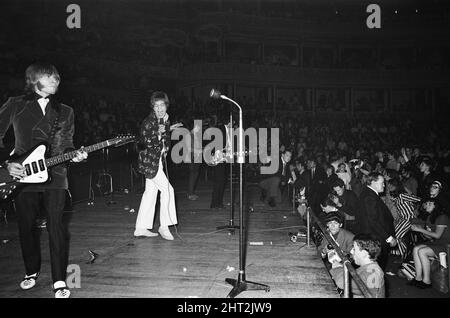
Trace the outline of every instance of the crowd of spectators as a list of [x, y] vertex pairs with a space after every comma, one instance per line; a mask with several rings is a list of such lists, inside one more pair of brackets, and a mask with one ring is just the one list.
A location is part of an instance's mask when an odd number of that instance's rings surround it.
[[[400, 267], [387, 269], [387, 259], [379, 260], [381, 269], [395, 275], [401, 272], [401, 265], [412, 262], [416, 271], [415, 277], [409, 284], [424, 290], [431, 287], [432, 260], [439, 262], [439, 253], [446, 252], [450, 239], [450, 154], [449, 131], [442, 122], [381, 117], [369, 121], [358, 119], [337, 122], [329, 118], [325, 121], [316, 121], [311, 126], [293, 118], [287, 119], [265, 118], [266, 122], [281, 129], [282, 151], [288, 151], [292, 153], [290, 168], [292, 175], [291, 181], [297, 189], [298, 193], [306, 192], [306, 199], [313, 210], [319, 216], [335, 239], [342, 245], [342, 232], [336, 231], [336, 227], [343, 226], [347, 232], [355, 234], [369, 234], [360, 231], [367, 230], [366, 213], [369, 200], [361, 194], [369, 188], [377, 192], [381, 198], [382, 204], [389, 214], [388, 224], [380, 222], [381, 232], [388, 233], [391, 228], [393, 233], [389, 237], [389, 245], [382, 240], [371, 239], [379, 251], [369, 258], [374, 262], [385, 251], [388, 258], [400, 257]], [[321, 250], [329, 257], [334, 277], [340, 260], [330, 256], [326, 243], [322, 243]], [[298, 205], [298, 211], [304, 216], [303, 197]], [[385, 293], [376, 289], [377, 297], [383, 297]], [[379, 188], [374, 190], [376, 182]]]
[[[359, 218], [357, 201], [371, 174], [376, 173], [382, 174], [387, 189], [381, 195], [384, 202], [391, 212], [394, 220], [396, 246], [391, 250], [402, 257], [402, 261], [413, 260], [420, 271], [413, 283], [420, 288], [429, 288], [430, 271], [421, 269], [428, 268], [422, 255], [436, 255], [446, 243], [450, 243], [446, 227], [450, 213], [449, 187], [450, 183], [450, 134], [448, 125], [440, 119], [422, 120], [389, 114], [363, 114], [339, 117], [333, 115], [309, 116], [302, 114], [276, 115], [272, 113], [250, 112], [245, 117], [245, 127], [263, 128], [278, 127], [280, 134], [280, 152], [290, 151], [292, 155], [290, 170], [294, 179], [313, 170], [323, 179], [316, 183], [299, 184], [301, 188], [309, 187], [306, 198], [309, 203], [325, 220], [328, 213], [338, 213], [346, 230], [357, 234]], [[75, 144], [79, 146], [99, 142], [121, 133], [139, 134], [140, 123], [150, 110], [144, 96], [142, 100], [91, 94], [64, 94], [58, 98], [74, 108], [76, 121]], [[190, 129], [194, 119], [203, 119], [205, 124], [213, 121], [226, 122], [230, 110], [225, 102], [210, 100], [202, 103], [198, 98], [193, 101], [182, 95], [172, 96], [170, 108], [171, 122], [181, 122]], [[419, 237], [419, 233], [425, 229], [413, 221], [421, 218], [430, 231]], [[3, 105], [7, 97], [20, 92], [4, 91], [1, 96]], [[443, 230], [437, 236], [436, 228]]]

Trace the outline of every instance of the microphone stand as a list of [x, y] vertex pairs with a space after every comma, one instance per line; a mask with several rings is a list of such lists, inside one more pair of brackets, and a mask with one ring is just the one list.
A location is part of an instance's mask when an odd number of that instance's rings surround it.
[[227, 296], [227, 298], [233, 298], [242, 292], [248, 290], [264, 290], [269, 293], [270, 289], [270, 286], [254, 282], [248, 281], [246, 279], [244, 260], [244, 231], [243, 226], [244, 222], [243, 203], [243, 164], [245, 160], [244, 153], [243, 127], [242, 110], [241, 106], [231, 99], [221, 94], [220, 98], [230, 101], [239, 108], [239, 133], [238, 148], [239, 178], [239, 194], [240, 198], [239, 207], [240, 224], [239, 229], [239, 273], [237, 279], [226, 278], [225, 282], [233, 286], [233, 288]]
[[236, 229], [240, 228], [238, 227], [240, 226], [234, 225], [234, 206], [233, 185], [233, 161], [234, 153], [233, 155], [234, 150], [233, 139], [233, 128], [232, 113], [230, 113], [230, 120], [231, 130], [230, 128], [231, 136], [230, 141], [231, 155], [232, 155], [230, 163], [230, 217], [229, 224], [227, 225], [220, 226], [216, 227], [217, 230], [228, 229], [229, 233], [232, 235], [234, 235]]

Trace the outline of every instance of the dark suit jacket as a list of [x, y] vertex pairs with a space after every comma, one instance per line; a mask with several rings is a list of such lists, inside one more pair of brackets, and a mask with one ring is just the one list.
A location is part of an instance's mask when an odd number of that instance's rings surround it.
[[340, 210], [351, 216], [355, 216], [355, 218], [358, 218], [358, 214], [360, 209], [360, 205], [359, 200], [355, 193], [351, 190], [349, 190], [345, 189], [343, 195], [339, 198], [340, 204], [341, 202], [342, 206]]
[[161, 152], [163, 148], [163, 139], [166, 147], [170, 147], [170, 122], [166, 121], [166, 131], [163, 138], [159, 139], [159, 122], [156, 114], [152, 111], [144, 120], [141, 126], [141, 140], [145, 148], [139, 152], [138, 159], [138, 171], [146, 176], [144, 177], [151, 179], [155, 177], [159, 168], [159, 161], [161, 157]]
[[[74, 149], [73, 143], [74, 125], [74, 113], [72, 108], [59, 102], [52, 98], [46, 108], [46, 114], [44, 115], [34, 94], [30, 94], [11, 98], [4, 104], [0, 110], [0, 140], [2, 141], [9, 127], [13, 125], [15, 140], [15, 146], [14, 155], [20, 155], [29, 150], [40, 142], [48, 142], [52, 126], [59, 112], [61, 112], [51, 147], [51, 156], [60, 155], [66, 151]], [[68, 189], [67, 174], [67, 169], [65, 165], [59, 165], [51, 168], [51, 181], [43, 184], [26, 186], [23, 191], [41, 191], [45, 189]]]
[[328, 193], [328, 188], [326, 182], [327, 177], [326, 173], [322, 167], [316, 166], [314, 176], [312, 176], [312, 171], [308, 170], [310, 178], [310, 183], [309, 200], [317, 209], [318, 204], [322, 202], [326, 197]]
[[371, 189], [365, 186], [362, 191], [360, 197], [360, 218], [359, 222], [362, 233], [372, 234], [381, 241], [381, 244], [386, 244], [386, 239], [391, 236], [395, 237], [394, 220], [390, 211], [378, 195]]

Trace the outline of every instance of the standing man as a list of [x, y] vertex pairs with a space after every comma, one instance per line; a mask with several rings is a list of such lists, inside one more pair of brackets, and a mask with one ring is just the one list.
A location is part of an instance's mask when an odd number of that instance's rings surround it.
[[[219, 210], [224, 208], [223, 200], [225, 187], [226, 186], [228, 165], [229, 164], [226, 157], [224, 159], [212, 167], [213, 181], [213, 191], [212, 191], [210, 208], [213, 209]], [[213, 120], [216, 119], [213, 123], [213, 127], [220, 129], [223, 143], [221, 143], [225, 145], [225, 156], [228, 155], [233, 151], [230, 147], [232, 145], [230, 144], [232, 136], [232, 123], [227, 124], [225, 118], [220, 118], [219, 120], [214, 115]], [[222, 154], [224, 150], [220, 149], [218, 153]], [[231, 136], [230, 138], [229, 132], [231, 132]]]
[[384, 178], [380, 173], [374, 172], [368, 175], [367, 186], [363, 188], [360, 197], [360, 221], [361, 233], [371, 234], [381, 242], [381, 253], [378, 260], [381, 268], [385, 270], [389, 253], [389, 249], [397, 244], [396, 240], [394, 237], [395, 233], [394, 224], [394, 220], [390, 211], [378, 195], [384, 191]]
[[[60, 76], [56, 68], [52, 65], [44, 63], [37, 63], [29, 66], [25, 71], [26, 89], [25, 95], [10, 98], [0, 110], [0, 146], [3, 147], [3, 139], [8, 128], [12, 125], [15, 133], [15, 142], [14, 155], [21, 155], [41, 142], [46, 142], [50, 145], [49, 156], [55, 156], [74, 149], [73, 143], [74, 125], [74, 113], [72, 108], [57, 101], [54, 96], [60, 83]], [[35, 226], [36, 218], [42, 208], [47, 217], [47, 229], [49, 237], [53, 290], [56, 298], [69, 298], [70, 291], [65, 283], [68, 260], [68, 236], [63, 225], [62, 220], [66, 191], [68, 187], [67, 172], [66, 166], [60, 164], [51, 170], [52, 178], [51, 182], [25, 187], [18, 195], [15, 200], [21, 248], [25, 265], [26, 275], [19, 285], [24, 291], [33, 288], [40, 273], [41, 262], [40, 243], [40, 236]], [[26, 176], [25, 168], [18, 163], [6, 161], [2, 166], [6, 168], [9, 174], [14, 178], [20, 179]], [[78, 162], [87, 158], [87, 152], [79, 151], [77, 156], [71, 161]]]
[[320, 203], [324, 201], [328, 194], [328, 188], [325, 182], [327, 177], [326, 173], [322, 167], [317, 165], [317, 162], [315, 158], [310, 158], [307, 162], [308, 167], [310, 176], [310, 187], [308, 192], [307, 197], [310, 207], [312, 207], [313, 211], [321, 211]]
[[279, 165], [278, 169], [276, 173], [271, 175], [264, 175], [264, 180], [260, 181], [259, 185], [262, 190], [261, 198], [264, 202], [267, 198], [269, 206], [274, 207], [276, 206], [276, 203], [281, 203], [282, 199], [281, 188], [284, 188], [287, 184], [291, 176], [291, 173], [288, 165], [292, 157], [292, 152], [289, 150], [285, 150], [281, 155], [279, 161]]
[[153, 226], [155, 208], [158, 192], [161, 191], [160, 204], [160, 226], [158, 232], [165, 240], [175, 240], [168, 227], [177, 224], [177, 220], [174, 191], [164, 171], [163, 162], [168, 151], [170, 140], [169, 131], [182, 126], [182, 124], [175, 124], [171, 126], [168, 118], [167, 109], [169, 105], [169, 100], [167, 94], [161, 91], [157, 91], [152, 94], [150, 102], [153, 109], [141, 125], [141, 139], [144, 149], [139, 152], [138, 163], [138, 171], [146, 176], [145, 190], [143, 194], [135, 226], [134, 236], [139, 237], [155, 237], [159, 234], [149, 231]]

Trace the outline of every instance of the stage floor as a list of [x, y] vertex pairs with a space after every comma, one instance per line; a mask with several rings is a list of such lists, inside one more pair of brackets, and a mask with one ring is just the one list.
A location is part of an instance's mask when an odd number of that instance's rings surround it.
[[[225, 283], [226, 278], [237, 279], [239, 267], [239, 234], [238, 229], [233, 236], [226, 230], [217, 231], [215, 227], [229, 224], [229, 207], [223, 210], [209, 210], [210, 189], [202, 188], [199, 201], [187, 201], [185, 192], [177, 192], [178, 225], [177, 231], [171, 226], [175, 241], [166, 241], [159, 236], [154, 238], [133, 238], [133, 232], [141, 193], [114, 194], [115, 205], [106, 205], [110, 198], [96, 198], [93, 206], [84, 201], [75, 205], [73, 211], [64, 213], [71, 234], [70, 247], [70, 280], [80, 287], [71, 289], [73, 298], [112, 297], [225, 298], [233, 287]], [[269, 285], [270, 291], [246, 291], [237, 296], [249, 298], [336, 297], [340, 297], [313, 244], [309, 249], [304, 240], [294, 243], [289, 240], [288, 232], [294, 232], [303, 227], [299, 216], [291, 211], [288, 206], [272, 209], [258, 201], [254, 205], [255, 211], [248, 214], [248, 235], [246, 247], [246, 280]], [[27, 291], [20, 290], [18, 284], [24, 274], [24, 269], [17, 232], [17, 223], [13, 220], [8, 224], [0, 223], [0, 297], [52, 297], [48, 241], [47, 233], [44, 229], [41, 236], [42, 256], [41, 275], [34, 289]], [[91, 259], [90, 250], [99, 255], [92, 264]], [[157, 214], [154, 230], [159, 227], [159, 219]], [[79, 281], [75, 273], [78, 265], [80, 270]], [[235, 224], [239, 224], [237, 207]], [[226, 192], [225, 203], [229, 198]], [[133, 214], [128, 208], [135, 209]]]

